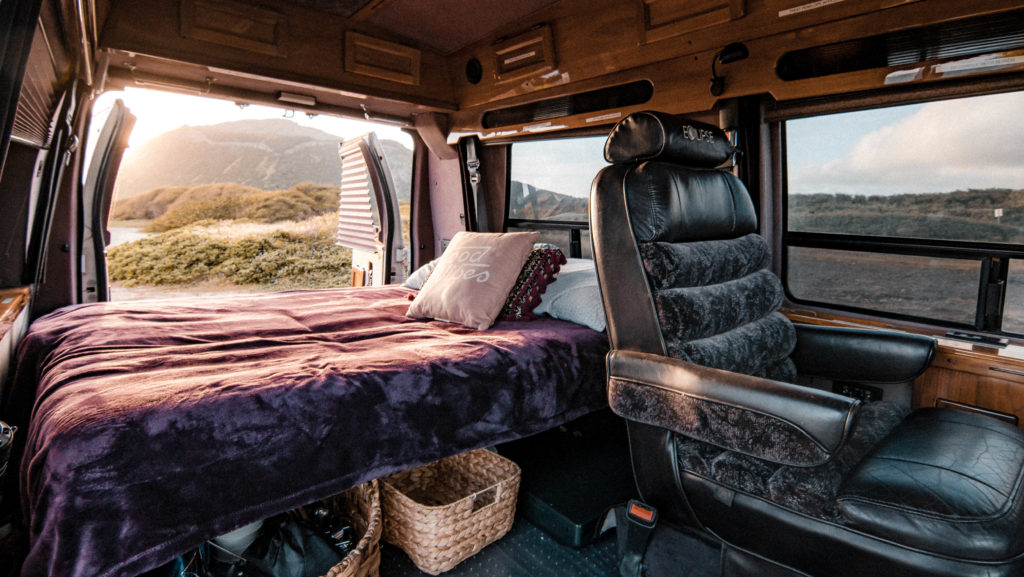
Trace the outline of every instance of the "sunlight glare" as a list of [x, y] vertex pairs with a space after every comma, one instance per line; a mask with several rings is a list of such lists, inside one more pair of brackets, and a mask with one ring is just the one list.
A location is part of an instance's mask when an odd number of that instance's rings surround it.
[[230, 101], [207, 97], [193, 96], [135, 88], [127, 88], [123, 91], [106, 92], [99, 97], [94, 105], [94, 119], [103, 120], [116, 99], [121, 99], [137, 119], [129, 141], [129, 147], [136, 148], [159, 135], [183, 126], [197, 126], [252, 119], [287, 118], [300, 125], [312, 127], [343, 138], [349, 138], [373, 131], [381, 138], [390, 138], [406, 144], [411, 148], [411, 138], [397, 127], [325, 115], [317, 115], [311, 118], [303, 112], [293, 112], [286, 109], [259, 105], [240, 106]]

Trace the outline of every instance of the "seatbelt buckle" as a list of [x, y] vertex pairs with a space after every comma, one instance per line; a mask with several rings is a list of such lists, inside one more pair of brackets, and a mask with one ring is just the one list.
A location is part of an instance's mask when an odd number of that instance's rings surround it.
[[626, 516], [630, 521], [647, 529], [653, 529], [657, 522], [658, 513], [656, 509], [637, 500], [631, 499], [626, 506]]

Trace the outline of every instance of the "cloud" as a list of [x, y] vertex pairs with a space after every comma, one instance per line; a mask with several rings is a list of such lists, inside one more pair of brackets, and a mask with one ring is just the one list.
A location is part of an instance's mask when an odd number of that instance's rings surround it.
[[944, 192], [961, 189], [999, 187], [1024, 189], [1024, 92], [1020, 92], [929, 103], [907, 117], [868, 133], [855, 143], [846, 156], [820, 164], [793, 169], [790, 178], [792, 192], [843, 192], [857, 194], [893, 194], [913, 192]]

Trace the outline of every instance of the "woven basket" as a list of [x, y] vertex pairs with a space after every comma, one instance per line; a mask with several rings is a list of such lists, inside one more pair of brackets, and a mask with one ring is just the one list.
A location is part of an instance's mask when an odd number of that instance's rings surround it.
[[384, 514], [384, 539], [402, 549], [420, 570], [433, 575], [447, 571], [505, 534], [512, 526], [521, 471], [515, 463], [488, 450], [476, 450], [446, 458], [431, 464], [401, 472], [382, 479], [381, 489]]
[[379, 577], [380, 553], [379, 545], [382, 529], [382, 517], [379, 484], [377, 479], [363, 484], [323, 501], [335, 515], [346, 517], [352, 521], [355, 534], [361, 536], [356, 546], [343, 560], [328, 571], [324, 577]]

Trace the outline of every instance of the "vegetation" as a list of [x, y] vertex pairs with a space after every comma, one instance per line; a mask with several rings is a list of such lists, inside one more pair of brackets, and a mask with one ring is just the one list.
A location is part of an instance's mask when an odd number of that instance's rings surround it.
[[338, 186], [331, 186], [302, 183], [285, 190], [265, 191], [233, 183], [219, 183], [189, 187], [163, 187], [119, 201], [114, 208], [112, 217], [116, 220], [153, 220], [146, 230], [153, 232], [164, 232], [205, 220], [247, 220], [266, 223], [288, 221], [300, 221], [323, 214], [334, 214], [338, 208]]
[[310, 288], [347, 285], [350, 275], [350, 250], [334, 245], [333, 218], [321, 218], [301, 223], [287, 222], [281, 227], [250, 231], [227, 231], [222, 224], [206, 221], [164, 232], [111, 248], [107, 255], [109, 278], [126, 286], [191, 284], [220, 277], [238, 285], [262, 285], [275, 288]]
[[107, 257], [109, 278], [125, 286], [154, 285], [186, 285], [215, 280], [241, 285], [259, 285], [272, 289], [344, 286], [350, 278], [350, 251], [334, 245], [338, 194], [337, 187], [303, 183], [285, 190], [265, 191], [234, 183], [220, 183], [211, 185], [162, 187], [118, 202], [113, 212], [114, 220], [144, 220], [144, 230], [158, 234], [110, 248]]
[[[894, 237], [904, 237], [983, 242], [1024, 243], [1024, 190], [997, 189], [971, 190], [947, 193], [859, 196], [840, 194], [810, 194], [789, 196], [789, 230]], [[996, 217], [995, 209], [1002, 209], [1002, 216]]]

